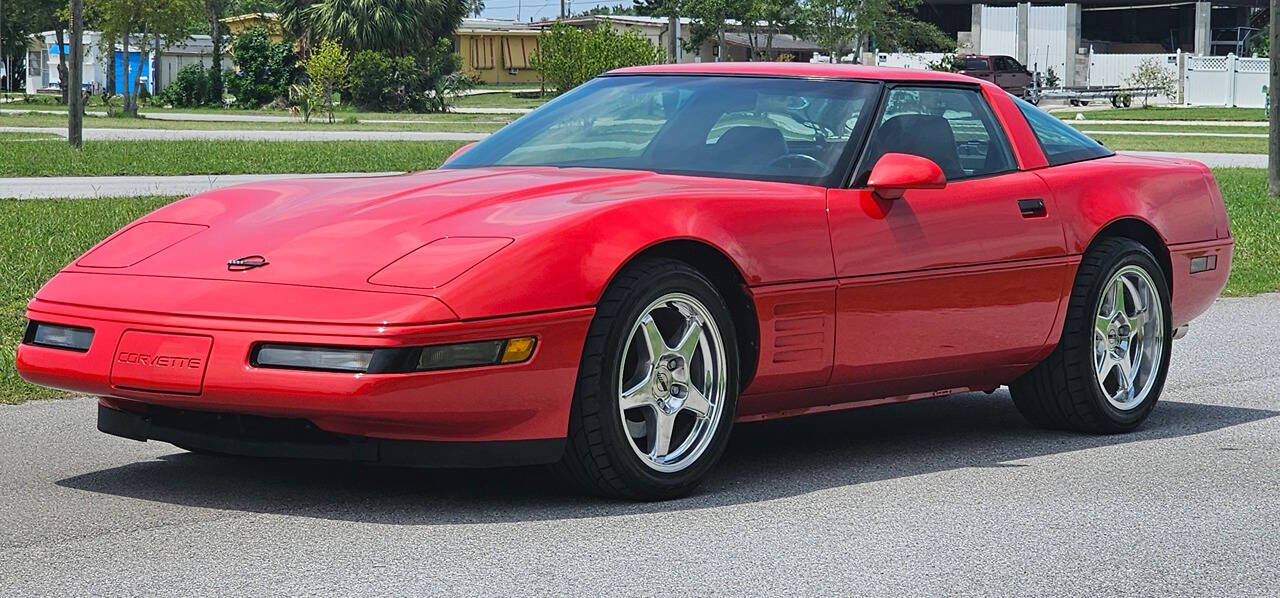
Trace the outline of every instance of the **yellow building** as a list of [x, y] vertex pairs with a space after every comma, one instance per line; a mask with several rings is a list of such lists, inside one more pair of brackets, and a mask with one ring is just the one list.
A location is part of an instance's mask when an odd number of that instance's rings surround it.
[[[540, 85], [542, 80], [541, 74], [530, 66], [530, 60], [538, 48], [538, 36], [541, 30], [517, 21], [467, 18], [463, 20], [453, 37], [453, 49], [461, 58], [463, 71], [488, 84], [511, 84]], [[274, 13], [251, 13], [221, 19], [231, 36], [237, 35], [253, 27], [267, 27], [273, 42], [281, 42], [283, 38], [278, 15]]]
[[268, 30], [270, 39], [274, 43], [280, 43], [284, 40], [278, 14], [273, 13], [250, 13], [221, 19], [221, 23], [225, 25], [228, 33], [232, 36], [238, 35], [248, 29], [255, 27], [264, 27]]
[[484, 19], [464, 19], [454, 35], [454, 49], [461, 57], [464, 72], [478, 77], [480, 81], [489, 84], [540, 84], [542, 80], [541, 74], [530, 66], [530, 60], [538, 48], [538, 37], [540, 30], [531, 28], [521, 22]]

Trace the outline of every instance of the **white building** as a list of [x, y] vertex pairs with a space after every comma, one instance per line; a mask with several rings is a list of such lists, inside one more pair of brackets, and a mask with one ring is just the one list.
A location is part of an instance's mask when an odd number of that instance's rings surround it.
[[[130, 83], [141, 80], [150, 93], [156, 93], [175, 77], [180, 70], [189, 64], [200, 64], [208, 68], [212, 61], [212, 42], [208, 35], [194, 35], [183, 42], [161, 50], [158, 63], [154, 52], [150, 52], [144, 57], [139, 50], [140, 36], [132, 38], [128, 53], [130, 64]], [[26, 92], [34, 94], [41, 90], [60, 89], [58, 66], [61, 57], [53, 30], [35, 36], [28, 42]], [[84, 52], [83, 83], [85, 88], [97, 93], [107, 86], [108, 59], [115, 61], [115, 93], [123, 93], [123, 74], [124, 48], [117, 42], [108, 56], [100, 45], [101, 32], [85, 32], [82, 39]], [[222, 63], [223, 69], [231, 67], [231, 59], [224, 54]], [[66, 40], [66, 53], [70, 50], [70, 40]]]

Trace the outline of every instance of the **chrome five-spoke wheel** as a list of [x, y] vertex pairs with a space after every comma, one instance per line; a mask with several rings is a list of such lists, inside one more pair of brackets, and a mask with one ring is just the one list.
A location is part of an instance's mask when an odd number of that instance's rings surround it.
[[1095, 310], [1094, 333], [1094, 359], [1095, 379], [1101, 392], [1114, 407], [1123, 411], [1131, 410], [1143, 402], [1154, 385], [1163, 358], [1164, 340], [1163, 308], [1160, 303], [1160, 296], [1150, 275], [1140, 267], [1129, 265], [1117, 270], [1104, 287]]
[[1150, 248], [1130, 238], [1110, 237], [1097, 240], [1083, 256], [1072, 288], [1058, 345], [1049, 356], [1010, 384], [1010, 393], [1019, 411], [1034, 424], [1045, 427], [1096, 433], [1116, 433], [1134, 430], [1149, 416], [1162, 391], [1172, 349], [1172, 311], [1167, 275]]
[[619, 413], [632, 449], [645, 465], [654, 470], [666, 473], [680, 471], [695, 462], [707, 448], [715, 434], [725, 402], [727, 369], [724, 343], [714, 318], [699, 300], [688, 294], [676, 292], [663, 295], [648, 305], [633, 326], [620, 368], [618, 395]]

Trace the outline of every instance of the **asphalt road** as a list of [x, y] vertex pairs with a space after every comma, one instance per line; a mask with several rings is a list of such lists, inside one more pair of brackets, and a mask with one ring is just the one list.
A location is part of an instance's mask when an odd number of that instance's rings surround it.
[[516, 594], [658, 595], [662, 594], [799, 595], [1280, 596], [1280, 401], [1276, 388], [1280, 359], [1280, 295], [1219, 301], [1177, 345], [1165, 399], [1142, 430], [1125, 436], [1090, 436], [1035, 430], [1022, 422], [1003, 391], [737, 427], [727, 458], [696, 497], [659, 504], [636, 504], [583, 497], [563, 489], [541, 469], [437, 472], [202, 457], [162, 444], [132, 442], [95, 433], [92, 400], [39, 401], [0, 410], [0, 593], [13, 595]]

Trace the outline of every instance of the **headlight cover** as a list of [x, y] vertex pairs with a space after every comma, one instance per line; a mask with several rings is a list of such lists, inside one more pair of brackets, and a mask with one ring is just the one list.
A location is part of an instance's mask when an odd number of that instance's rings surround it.
[[29, 321], [23, 339], [24, 344], [83, 352], [87, 352], [91, 344], [94, 334], [92, 329], [80, 327], [61, 325], [35, 321]]
[[446, 344], [416, 347], [368, 348], [318, 346], [266, 343], [255, 345], [249, 360], [254, 367], [332, 372], [377, 374], [422, 372], [520, 363], [529, 360], [536, 346], [536, 337], [519, 337], [508, 339]]

